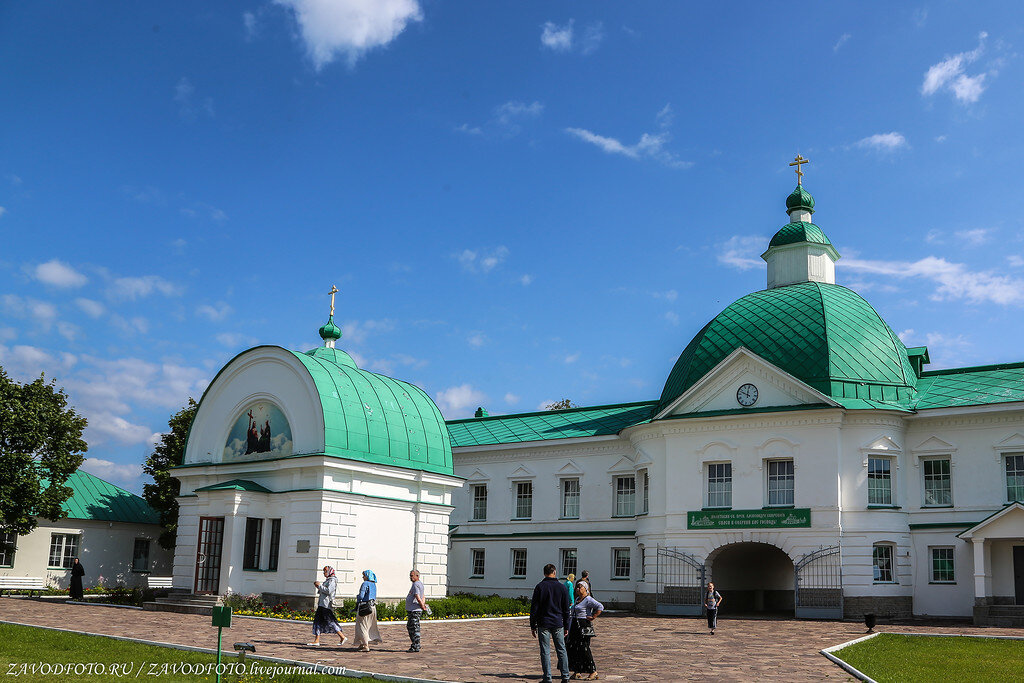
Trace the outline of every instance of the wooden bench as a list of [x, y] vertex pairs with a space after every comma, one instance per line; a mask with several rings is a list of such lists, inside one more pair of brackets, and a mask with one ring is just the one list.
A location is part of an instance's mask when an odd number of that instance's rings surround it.
[[173, 576], [147, 576], [147, 584], [149, 588], [164, 588], [168, 589], [172, 588]]
[[40, 577], [0, 576], [0, 596], [5, 591], [19, 590], [20, 591], [28, 590], [31, 598], [34, 592], [43, 592], [47, 587], [45, 579]]

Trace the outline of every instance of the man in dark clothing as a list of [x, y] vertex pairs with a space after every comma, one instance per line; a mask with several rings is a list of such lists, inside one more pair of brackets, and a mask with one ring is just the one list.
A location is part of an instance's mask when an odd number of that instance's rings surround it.
[[551, 683], [550, 642], [554, 641], [559, 671], [563, 682], [569, 680], [568, 659], [564, 640], [569, 631], [569, 600], [567, 587], [556, 578], [556, 566], [548, 563], [544, 568], [545, 579], [536, 585], [531, 602], [530, 619], [531, 632], [539, 641], [543, 678], [542, 683]]

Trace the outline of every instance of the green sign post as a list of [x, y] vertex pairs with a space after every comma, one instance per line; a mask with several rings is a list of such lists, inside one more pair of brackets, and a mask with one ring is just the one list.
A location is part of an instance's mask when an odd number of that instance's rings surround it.
[[811, 511], [807, 508], [799, 508], [777, 509], [770, 508], [757, 510], [711, 510], [689, 511], [687, 515], [687, 528], [693, 530], [709, 530], [759, 528], [805, 528], [811, 526]]
[[221, 677], [221, 660], [222, 632], [223, 628], [231, 626], [231, 617], [232, 611], [230, 606], [216, 606], [212, 608], [212, 625], [218, 627], [217, 656], [217, 683], [220, 683]]

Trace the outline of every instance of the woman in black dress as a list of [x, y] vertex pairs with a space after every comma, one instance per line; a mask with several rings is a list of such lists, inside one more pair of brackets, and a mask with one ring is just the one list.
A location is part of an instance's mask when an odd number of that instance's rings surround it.
[[70, 596], [72, 600], [82, 600], [84, 595], [83, 584], [84, 568], [77, 557], [73, 559], [73, 563], [71, 571]]

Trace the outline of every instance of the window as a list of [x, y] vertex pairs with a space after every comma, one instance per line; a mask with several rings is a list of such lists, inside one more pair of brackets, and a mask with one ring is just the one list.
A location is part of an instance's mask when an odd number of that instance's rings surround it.
[[877, 583], [894, 583], [893, 562], [894, 549], [892, 545], [886, 544], [877, 544], [873, 546], [873, 580]]
[[1009, 502], [1024, 502], [1024, 454], [1007, 455], [1005, 459], [1007, 500]]
[[132, 572], [149, 572], [149, 562], [150, 540], [146, 539], [135, 539], [133, 551]]
[[928, 459], [922, 461], [924, 481], [924, 506], [952, 506], [950, 458], [939, 458], [937, 459]]
[[51, 534], [51, 541], [49, 554], [48, 567], [53, 568], [70, 568], [73, 563], [73, 559], [77, 554], [79, 538], [77, 535], [67, 534]]
[[642, 487], [642, 495], [640, 512], [646, 515], [649, 511], [649, 474], [647, 468], [641, 471], [640, 476]]
[[512, 518], [522, 520], [529, 520], [532, 516], [532, 482], [516, 482], [515, 516]]
[[713, 463], [708, 465], [707, 507], [731, 507], [731, 463]]
[[644, 581], [646, 577], [646, 558], [645, 547], [641, 545], [639, 549], [640, 551], [640, 561], [641, 573], [640, 580]]
[[570, 574], [576, 574], [578, 565], [578, 556], [576, 548], [561, 548], [560, 551], [561, 576], [566, 577]]
[[512, 578], [525, 578], [527, 573], [527, 550], [519, 548], [520, 549], [511, 549], [512, 559]]
[[17, 534], [14, 532], [8, 532], [0, 531], [0, 567], [9, 568], [13, 567], [16, 548]]
[[794, 460], [769, 460], [768, 467], [767, 491], [768, 495], [767, 502], [768, 506], [794, 506]]
[[268, 571], [276, 571], [278, 568], [280, 545], [281, 527], [281, 519], [271, 519], [271, 527], [269, 547], [268, 565], [267, 567]]
[[612, 579], [628, 579], [630, 576], [630, 548], [612, 548], [612, 558], [613, 564]]
[[631, 516], [635, 516], [636, 480], [635, 476], [623, 476], [615, 478], [615, 507], [614, 516], [618, 517]]
[[580, 484], [579, 479], [562, 479], [561, 484], [561, 518], [570, 519], [578, 519], [580, 516]]
[[869, 457], [868, 462], [868, 505], [893, 505], [892, 492], [891, 459], [884, 457]]
[[954, 549], [951, 547], [934, 547], [930, 549], [931, 553], [931, 576], [930, 581], [934, 583], [955, 583], [954, 566]]
[[472, 487], [473, 500], [471, 521], [486, 521], [487, 515], [487, 484], [477, 484]]
[[484, 549], [472, 549], [471, 552], [472, 570], [471, 577], [476, 577], [483, 578], [485, 571], [485, 553]]
[[255, 570], [259, 569], [263, 520], [255, 518], [246, 518], [245, 538], [243, 556], [243, 570]]

